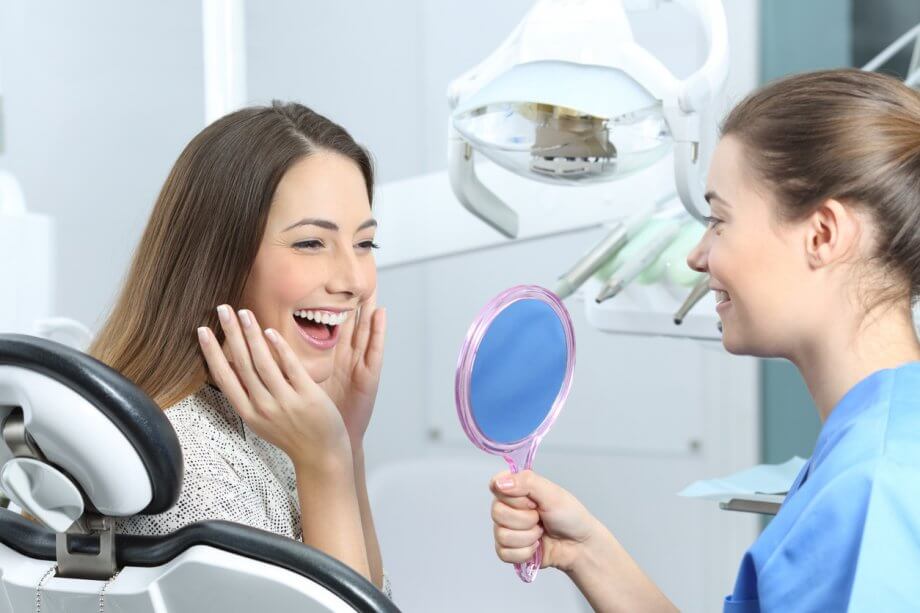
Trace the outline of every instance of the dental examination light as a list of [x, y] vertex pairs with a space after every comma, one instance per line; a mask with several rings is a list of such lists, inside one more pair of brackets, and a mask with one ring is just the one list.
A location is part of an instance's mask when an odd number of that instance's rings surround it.
[[476, 151], [514, 174], [549, 183], [574, 185], [620, 179], [647, 168], [673, 150], [675, 189], [685, 208], [699, 220], [709, 212], [703, 197], [699, 151], [701, 114], [726, 81], [728, 65], [725, 16], [720, 0], [670, 0], [685, 6], [700, 19], [708, 46], [708, 54], [702, 67], [686, 79], [677, 79], [656, 57], [635, 42], [625, 9], [658, 7], [660, 0], [539, 0], [509, 37], [492, 55], [449, 85], [448, 172], [454, 194], [469, 211], [508, 238], [518, 236], [519, 215], [477, 179], [474, 162]]

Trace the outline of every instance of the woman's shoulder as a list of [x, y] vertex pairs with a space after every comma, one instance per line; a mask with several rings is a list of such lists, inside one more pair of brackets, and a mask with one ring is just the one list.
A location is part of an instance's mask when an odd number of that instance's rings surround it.
[[204, 438], [214, 440], [217, 435], [242, 438], [243, 434], [242, 422], [224, 395], [217, 389], [209, 385], [205, 386], [165, 409], [165, 413], [181, 441]]

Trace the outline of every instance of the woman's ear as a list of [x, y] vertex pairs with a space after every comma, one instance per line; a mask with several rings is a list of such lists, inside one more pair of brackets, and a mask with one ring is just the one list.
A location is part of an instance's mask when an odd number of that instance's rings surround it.
[[805, 245], [806, 255], [809, 265], [815, 268], [821, 268], [837, 262], [844, 261], [857, 246], [861, 235], [861, 219], [853, 207], [847, 206], [835, 199], [825, 199], [806, 220]]

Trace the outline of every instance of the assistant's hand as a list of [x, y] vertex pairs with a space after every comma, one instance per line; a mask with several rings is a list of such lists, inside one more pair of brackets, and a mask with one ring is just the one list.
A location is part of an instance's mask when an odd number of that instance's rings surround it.
[[587, 599], [593, 610], [602, 613], [617, 613], [638, 611], [675, 613], [677, 609], [642, 570], [608, 530], [568, 491], [530, 471], [513, 474], [504, 471], [492, 479], [491, 488], [495, 496], [492, 512], [497, 553], [503, 561], [517, 563], [530, 559], [536, 549], [537, 540], [542, 539], [542, 566], [555, 567], [566, 572]]
[[558, 568], [567, 572], [571, 570], [598, 529], [598, 522], [574, 496], [554, 483], [527, 469], [519, 473], [502, 472], [492, 478], [490, 488], [495, 496], [492, 508], [496, 552], [503, 561], [511, 563], [525, 562], [533, 556], [538, 542], [542, 539], [542, 566]]
[[343, 325], [340, 338], [335, 348], [335, 362], [332, 376], [320, 384], [339, 409], [354, 452], [360, 449], [372, 414], [377, 393], [382, 365], [386, 323], [385, 309], [376, 308], [375, 294], [361, 306], [355, 317], [348, 319]]
[[[206, 327], [198, 328], [199, 342], [214, 381], [249, 427], [261, 437], [283, 450], [298, 468], [305, 466], [317, 468], [328, 466], [329, 460], [351, 460], [351, 452], [344, 422], [332, 400], [311, 378], [288, 344], [277, 331], [267, 330], [263, 333], [251, 311], [241, 310], [238, 319], [228, 305], [220, 305], [218, 313], [226, 339], [226, 349], [222, 348], [211, 330]], [[270, 340], [278, 359], [273, 354], [265, 337]], [[233, 362], [228, 361], [225, 350]]]

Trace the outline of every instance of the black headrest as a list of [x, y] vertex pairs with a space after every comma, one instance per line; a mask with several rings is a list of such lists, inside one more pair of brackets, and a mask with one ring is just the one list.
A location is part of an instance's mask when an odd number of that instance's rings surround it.
[[147, 471], [152, 487], [151, 502], [141, 513], [152, 514], [164, 512], [174, 505], [180, 493], [183, 471], [182, 451], [177, 436], [163, 411], [138, 387], [114, 370], [96, 359], [73, 348], [48, 340], [20, 334], [0, 334], [0, 365], [10, 365], [33, 371], [48, 377], [71, 389], [93, 405], [121, 431], [136, 451]]

